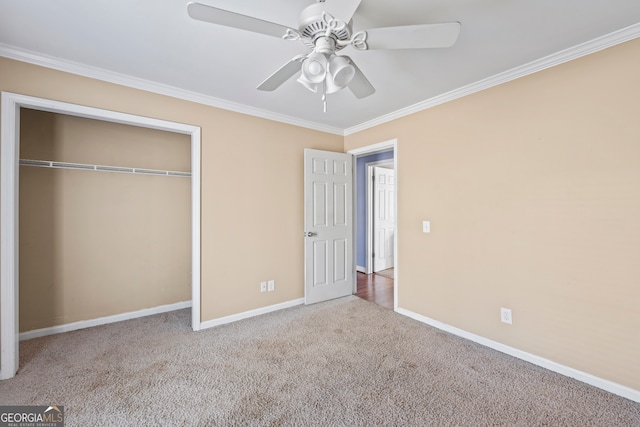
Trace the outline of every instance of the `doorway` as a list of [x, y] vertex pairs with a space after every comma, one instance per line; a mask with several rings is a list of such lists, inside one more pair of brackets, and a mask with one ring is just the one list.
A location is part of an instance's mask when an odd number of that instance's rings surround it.
[[[355, 250], [356, 270], [356, 285], [354, 291], [355, 295], [389, 309], [395, 309], [397, 305], [397, 225], [395, 221], [397, 214], [397, 157], [397, 139], [349, 151], [354, 157], [354, 180], [355, 184], [354, 197], [355, 232], [356, 238]], [[374, 179], [376, 168], [382, 168], [384, 186], [374, 189]], [[390, 180], [389, 173], [395, 175]], [[377, 217], [379, 226], [375, 227]]]
[[2, 140], [0, 158], [0, 198], [0, 232], [2, 236], [2, 244], [0, 255], [0, 379], [7, 379], [14, 376], [18, 367], [18, 218], [18, 162], [20, 143], [19, 133], [21, 108], [28, 108], [62, 114], [185, 134], [190, 135], [191, 145], [191, 291], [192, 330], [199, 330], [201, 321], [200, 316], [200, 127], [111, 111], [10, 93], [2, 92]]

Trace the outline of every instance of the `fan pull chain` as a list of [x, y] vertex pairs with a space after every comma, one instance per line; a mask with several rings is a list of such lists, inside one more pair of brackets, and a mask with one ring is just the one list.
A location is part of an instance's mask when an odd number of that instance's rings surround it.
[[327, 111], [327, 99], [326, 92], [327, 88], [326, 81], [322, 83], [322, 94], [323, 108], [325, 114]]

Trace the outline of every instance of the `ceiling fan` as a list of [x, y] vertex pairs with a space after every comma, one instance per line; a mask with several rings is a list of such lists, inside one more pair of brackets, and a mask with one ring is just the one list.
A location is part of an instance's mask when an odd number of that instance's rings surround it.
[[453, 46], [457, 38], [461, 27], [459, 22], [413, 25], [370, 29], [353, 33], [352, 28], [352, 18], [362, 0], [319, 0], [304, 9], [300, 15], [298, 30], [275, 23], [194, 2], [188, 4], [187, 8], [189, 16], [194, 19], [225, 26], [254, 32], [289, 40], [299, 40], [310, 49], [310, 53], [298, 55], [291, 59], [260, 84], [257, 89], [264, 91], [273, 91], [299, 72], [298, 82], [311, 91], [321, 93], [326, 113], [326, 95], [336, 92], [346, 87], [358, 98], [364, 98], [373, 94], [376, 90], [349, 56], [340, 56], [335, 53], [349, 45], [357, 50], [390, 49], [440, 48]]

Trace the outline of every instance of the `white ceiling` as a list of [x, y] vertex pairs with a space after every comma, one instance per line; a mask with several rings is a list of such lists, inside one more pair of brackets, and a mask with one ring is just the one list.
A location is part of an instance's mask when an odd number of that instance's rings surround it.
[[[0, 0], [0, 55], [14, 56], [55, 58], [59, 62], [86, 66], [156, 83], [211, 98], [214, 104], [228, 102], [241, 110], [247, 105], [249, 112], [267, 112], [273, 116], [336, 130], [347, 130], [424, 101], [630, 26], [640, 22], [640, 0], [363, 0], [353, 19], [354, 31], [378, 27], [458, 21], [463, 25], [459, 38], [454, 47], [443, 49], [357, 51], [349, 47], [342, 52], [353, 59], [378, 91], [372, 96], [359, 100], [347, 89], [328, 96], [328, 112], [324, 114], [320, 96], [305, 89], [292, 78], [274, 92], [262, 92], [255, 89], [258, 84], [293, 56], [308, 51], [301, 43], [196, 21], [188, 17], [186, 7], [188, 0], [25, 0]], [[202, 3], [296, 28], [299, 12], [313, 0], [199, 0]]]

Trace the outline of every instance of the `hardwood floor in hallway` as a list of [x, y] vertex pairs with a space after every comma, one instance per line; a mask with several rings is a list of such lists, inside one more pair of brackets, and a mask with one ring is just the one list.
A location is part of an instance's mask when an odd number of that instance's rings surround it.
[[377, 274], [366, 275], [366, 274], [358, 272], [357, 275], [357, 289], [356, 296], [389, 309], [393, 309], [394, 301], [394, 280]]

